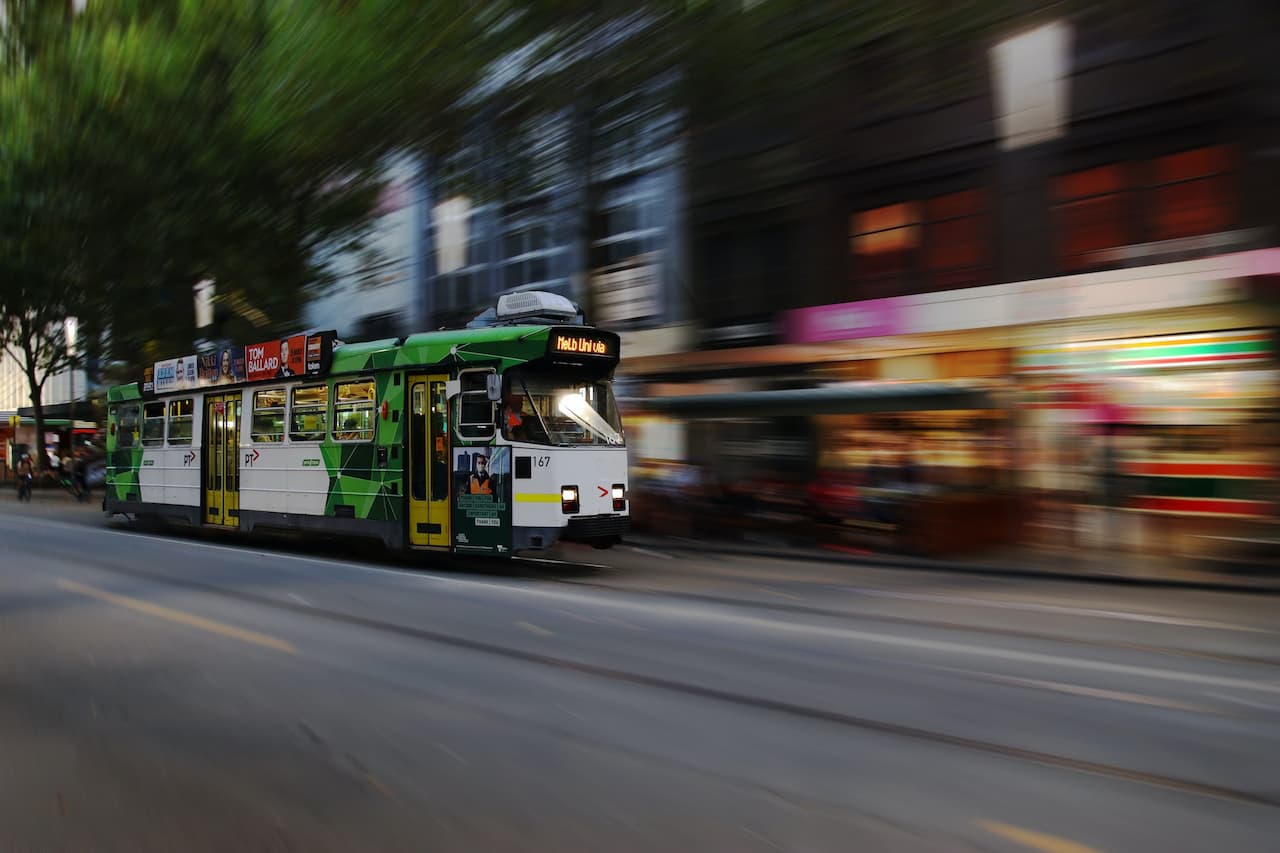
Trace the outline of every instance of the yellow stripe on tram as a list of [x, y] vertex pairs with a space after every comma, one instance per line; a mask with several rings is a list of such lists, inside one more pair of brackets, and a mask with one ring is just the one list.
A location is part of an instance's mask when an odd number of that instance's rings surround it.
[[557, 503], [561, 502], [561, 495], [558, 493], [516, 493], [513, 500], [518, 503]]

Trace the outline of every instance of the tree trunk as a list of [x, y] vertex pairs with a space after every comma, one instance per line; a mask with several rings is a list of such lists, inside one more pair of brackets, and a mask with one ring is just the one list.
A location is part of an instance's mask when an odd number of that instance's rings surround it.
[[42, 398], [43, 382], [37, 382], [34, 369], [28, 366], [27, 373], [36, 431], [35, 450], [36, 467], [38, 472], [48, 471], [49, 463], [44, 444], [45, 423]]

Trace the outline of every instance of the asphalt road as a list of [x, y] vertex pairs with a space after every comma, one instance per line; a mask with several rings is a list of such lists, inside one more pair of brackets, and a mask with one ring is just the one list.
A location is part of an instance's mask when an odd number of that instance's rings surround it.
[[1277, 849], [1280, 822], [1280, 598], [929, 573], [631, 549], [562, 551], [573, 564], [523, 562], [502, 567], [416, 566], [331, 542], [255, 543], [117, 529], [93, 509], [45, 499], [21, 508], [0, 495], [0, 850], [847, 851], [1260, 851]]

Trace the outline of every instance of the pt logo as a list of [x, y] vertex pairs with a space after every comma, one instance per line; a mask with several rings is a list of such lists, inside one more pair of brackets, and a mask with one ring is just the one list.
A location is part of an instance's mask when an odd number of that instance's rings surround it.
[[244, 463], [245, 467], [252, 467], [256, 461], [260, 456], [260, 452], [256, 449], [253, 450], [245, 454]]
[[184, 466], [190, 467], [195, 460], [197, 456], [196, 451], [190, 451], [183, 455]]

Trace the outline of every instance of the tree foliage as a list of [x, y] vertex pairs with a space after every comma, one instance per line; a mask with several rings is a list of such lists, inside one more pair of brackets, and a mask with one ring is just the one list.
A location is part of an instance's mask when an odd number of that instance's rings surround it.
[[[5, 72], [0, 82], [0, 188], [11, 207], [23, 208], [35, 228], [6, 237], [6, 253], [41, 268], [41, 275], [69, 282], [83, 313], [87, 340], [96, 341], [108, 332], [113, 354], [139, 363], [190, 349], [193, 337], [192, 285], [208, 277], [217, 281], [222, 332], [231, 337], [266, 336], [294, 326], [309, 293], [326, 282], [320, 247], [360, 243], [377, 195], [382, 157], [408, 146], [428, 146], [447, 135], [452, 109], [483, 67], [489, 21], [463, 0], [413, 4], [383, 0], [349, 3], [326, 0], [93, 0], [78, 17], [45, 0], [6, 0]], [[16, 306], [42, 292], [29, 289], [5, 301]]]

